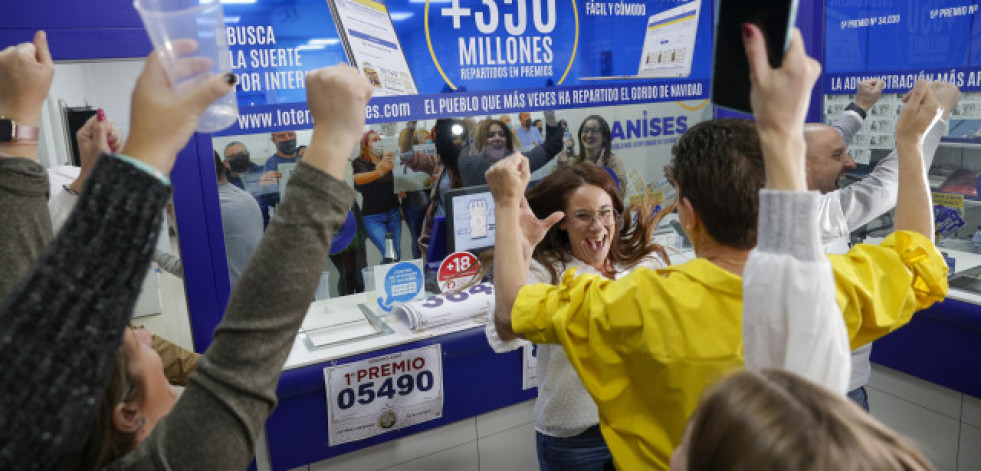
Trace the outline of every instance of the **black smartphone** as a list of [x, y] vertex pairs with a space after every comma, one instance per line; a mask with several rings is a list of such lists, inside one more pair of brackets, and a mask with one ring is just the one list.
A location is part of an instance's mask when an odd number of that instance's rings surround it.
[[759, 26], [766, 40], [769, 60], [772, 67], [780, 67], [789, 42], [797, 11], [798, 0], [718, 0], [716, 6], [717, 20], [714, 38], [714, 49], [711, 99], [714, 105], [751, 114], [749, 66], [742, 38], [742, 23], [751, 23]]

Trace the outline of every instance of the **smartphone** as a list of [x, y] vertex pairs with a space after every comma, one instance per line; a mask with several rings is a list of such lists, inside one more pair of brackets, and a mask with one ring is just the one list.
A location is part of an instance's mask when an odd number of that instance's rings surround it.
[[384, 0], [328, 0], [327, 2], [349, 61], [351, 65], [358, 68], [374, 87], [374, 96], [399, 95], [413, 95], [419, 93]]
[[752, 112], [750, 101], [750, 72], [742, 37], [742, 23], [753, 23], [761, 29], [766, 41], [769, 61], [772, 67], [779, 67], [789, 44], [790, 34], [796, 19], [798, 0], [718, 0], [716, 5], [717, 19], [714, 41], [713, 74], [712, 79], [711, 100], [717, 106], [748, 113]]

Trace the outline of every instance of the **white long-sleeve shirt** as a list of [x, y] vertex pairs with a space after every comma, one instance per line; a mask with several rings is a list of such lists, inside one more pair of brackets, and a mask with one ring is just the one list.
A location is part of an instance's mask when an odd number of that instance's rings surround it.
[[[849, 249], [849, 234], [895, 207], [898, 191], [898, 155], [895, 149], [880, 161], [868, 176], [846, 187], [820, 196], [818, 204], [818, 218], [821, 237], [826, 254], [843, 254]], [[852, 351], [852, 372], [849, 384], [849, 391], [867, 384], [871, 374], [870, 359], [872, 343]], [[947, 120], [940, 120], [929, 129], [924, 138], [923, 150], [924, 168], [929, 170], [942, 136], [948, 132]], [[855, 111], [845, 111], [832, 125], [840, 134], [848, 145], [864, 124], [862, 119]]]

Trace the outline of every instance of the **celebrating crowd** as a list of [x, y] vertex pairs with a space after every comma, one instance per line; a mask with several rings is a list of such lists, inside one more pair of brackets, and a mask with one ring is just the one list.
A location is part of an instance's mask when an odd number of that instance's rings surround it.
[[[432, 130], [411, 129], [393, 152], [384, 147], [380, 133], [365, 127], [365, 109], [373, 87], [355, 68], [334, 65], [306, 75], [307, 102], [315, 124], [307, 147], [291, 131], [271, 134], [276, 151], [260, 168], [242, 142], [231, 142], [214, 158], [224, 210], [234, 207], [251, 220], [234, 271], [235, 285], [212, 345], [195, 363], [179, 398], [164, 371], [167, 366], [145, 333], [128, 325], [172, 189], [168, 174], [206, 107], [235, 88], [235, 75], [213, 76], [184, 95], [173, 91], [158, 54], [151, 52], [133, 90], [129, 134], [124, 140], [109, 120], [99, 116], [86, 125], [84, 177], [54, 231], [46, 171], [38, 162], [36, 138], [0, 144], [0, 469], [246, 469], [255, 454], [256, 438], [275, 405], [278, 379], [329, 256], [361, 250], [362, 255], [334, 259], [342, 265], [362, 263], [365, 237], [382, 251], [387, 233], [399, 242], [405, 218], [416, 257], [425, 249], [434, 216], [445, 214], [442, 195], [450, 188], [487, 184], [494, 198], [497, 230], [493, 266], [496, 306], [486, 330], [490, 346], [502, 352], [530, 341], [539, 345], [540, 392], [534, 409], [541, 469], [890, 469], [929, 470], [932, 464], [902, 438], [861, 410], [868, 367], [867, 345], [909, 322], [914, 313], [946, 297], [947, 266], [934, 245], [933, 216], [925, 172], [959, 94], [951, 84], [919, 82], [908, 94], [896, 126], [896, 149], [862, 182], [842, 189], [836, 182], [853, 164], [844, 147], [861, 125], [859, 112], [847, 112], [831, 126], [805, 125], [805, 112], [820, 69], [795, 31], [781, 68], [770, 68], [761, 31], [745, 24], [744, 41], [751, 67], [753, 120], [709, 120], [689, 128], [673, 148], [668, 178], [678, 193], [675, 203], [660, 211], [624, 203], [625, 169], [612, 151], [610, 125], [598, 114], [584, 118], [574, 139], [549, 110], [540, 127], [524, 112], [516, 131], [503, 120], [438, 120]], [[0, 116], [37, 127], [55, 70], [43, 31], [32, 41], [0, 50]], [[651, 236], [658, 221], [673, 210], [694, 247], [695, 259], [675, 265]], [[877, 245], [837, 243], [850, 232], [895, 204], [895, 232]], [[431, 176], [430, 190], [395, 191], [395, 160]], [[331, 241], [351, 211], [364, 234], [331, 255]], [[881, 94], [881, 82], [864, 82], [857, 103], [866, 112]], [[555, 170], [530, 189], [531, 173], [558, 157]], [[264, 191], [242, 199], [250, 180]], [[344, 282], [345, 293], [359, 290], [354, 279]], [[435, 155], [419, 150], [431, 142]]]

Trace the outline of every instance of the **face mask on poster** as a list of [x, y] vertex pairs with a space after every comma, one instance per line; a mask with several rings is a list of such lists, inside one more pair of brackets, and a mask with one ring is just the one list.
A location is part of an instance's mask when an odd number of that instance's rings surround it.
[[252, 165], [250, 158], [250, 154], [246, 152], [235, 154], [228, 158], [229, 169], [235, 173], [243, 173], [249, 171]]
[[297, 144], [296, 139], [292, 139], [288, 140], [282, 141], [277, 142], [277, 149], [283, 154], [287, 155], [291, 155], [296, 152]]

